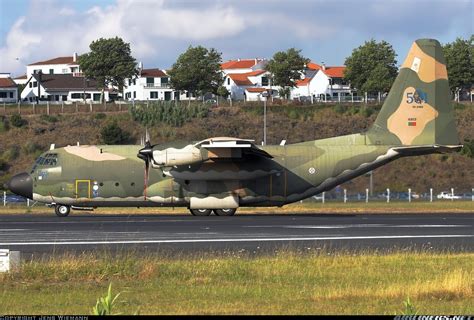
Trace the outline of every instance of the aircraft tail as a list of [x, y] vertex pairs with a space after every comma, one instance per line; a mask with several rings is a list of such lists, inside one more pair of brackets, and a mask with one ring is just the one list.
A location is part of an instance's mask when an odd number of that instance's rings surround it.
[[367, 132], [367, 137], [371, 144], [402, 146], [458, 146], [459, 142], [450, 95], [445, 58], [440, 44], [437, 40], [429, 39], [421, 39], [415, 41], [411, 47], [409, 52], [374, 124]]

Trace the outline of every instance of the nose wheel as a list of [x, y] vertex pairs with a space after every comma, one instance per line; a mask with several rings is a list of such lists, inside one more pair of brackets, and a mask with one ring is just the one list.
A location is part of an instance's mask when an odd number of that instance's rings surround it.
[[56, 205], [55, 208], [55, 214], [60, 217], [65, 217], [69, 215], [70, 211], [70, 206], [64, 205]]

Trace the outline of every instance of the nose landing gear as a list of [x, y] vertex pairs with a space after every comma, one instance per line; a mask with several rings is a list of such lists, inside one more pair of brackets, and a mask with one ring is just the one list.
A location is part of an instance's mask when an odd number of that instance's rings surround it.
[[70, 206], [57, 204], [56, 206], [55, 204], [55, 214], [59, 217], [65, 217], [69, 215], [71, 208]]

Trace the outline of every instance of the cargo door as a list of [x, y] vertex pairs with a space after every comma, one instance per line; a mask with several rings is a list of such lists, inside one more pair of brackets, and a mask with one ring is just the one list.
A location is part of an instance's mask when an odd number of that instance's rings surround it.
[[90, 180], [76, 180], [76, 198], [90, 198]]

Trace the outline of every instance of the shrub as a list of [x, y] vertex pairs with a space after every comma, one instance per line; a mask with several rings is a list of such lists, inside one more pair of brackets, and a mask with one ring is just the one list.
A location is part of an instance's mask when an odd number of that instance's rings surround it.
[[129, 141], [130, 138], [130, 134], [122, 129], [117, 123], [117, 121], [113, 121], [108, 124], [102, 128], [100, 133], [101, 135], [101, 141], [105, 144], [123, 144]]
[[19, 150], [18, 146], [13, 146], [9, 148], [4, 152], [3, 153], [2, 158], [6, 161], [11, 161], [17, 159], [19, 155]]
[[29, 141], [22, 147], [22, 151], [26, 154], [33, 154], [38, 152], [36, 151], [40, 151], [44, 148], [42, 146], [36, 143]]
[[93, 119], [98, 120], [102, 120], [106, 118], [106, 114], [104, 113], [96, 113], [95, 115], [94, 113]]
[[470, 140], [466, 139], [464, 142], [464, 145], [460, 153], [470, 158], [474, 158], [474, 140]]
[[13, 126], [18, 128], [22, 127], [27, 124], [27, 122], [26, 120], [22, 118], [20, 114], [15, 114], [10, 117], [10, 122]]
[[4, 116], [0, 117], [0, 133], [5, 132], [9, 130], [9, 127], [6, 117], [2, 117]]
[[138, 122], [145, 126], [151, 126], [163, 123], [180, 128], [184, 123], [196, 118], [203, 118], [207, 117], [209, 110], [209, 106], [204, 104], [186, 106], [183, 104], [176, 104], [173, 102], [160, 102], [151, 103], [147, 106], [143, 105], [139, 105], [134, 108], [132, 106], [129, 110], [133, 120]]
[[361, 107], [360, 114], [363, 116], [367, 118], [371, 116], [373, 113], [373, 109], [368, 107], [363, 107], [362, 109]]
[[48, 114], [43, 114], [40, 116], [40, 120], [43, 121], [52, 123], [56, 123], [58, 120], [59, 119], [55, 116], [47, 115]]

